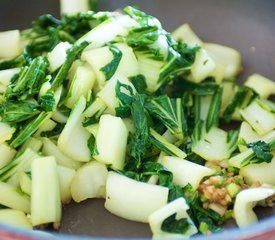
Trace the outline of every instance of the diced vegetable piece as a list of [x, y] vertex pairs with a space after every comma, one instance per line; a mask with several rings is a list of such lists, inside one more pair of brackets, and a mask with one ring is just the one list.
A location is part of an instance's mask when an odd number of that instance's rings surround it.
[[89, 4], [89, 0], [60, 0], [60, 10], [61, 14], [73, 14], [81, 12], [88, 12], [86, 11], [90, 10]]
[[207, 132], [202, 133], [202, 135], [201, 139], [193, 144], [192, 148], [193, 152], [194, 152], [208, 161], [221, 161], [230, 157], [231, 152], [229, 151], [229, 147], [227, 141], [227, 132], [219, 128], [213, 127]]
[[164, 62], [157, 59], [153, 59], [141, 52], [135, 52], [138, 62], [140, 74], [144, 76], [145, 77], [145, 81], [147, 86], [146, 90], [150, 92], [154, 92], [158, 89], [159, 85], [159, 83], [158, 82], [162, 66], [164, 65]]
[[11, 159], [12, 160], [16, 153], [16, 150], [11, 148], [8, 144], [3, 143], [1, 144], [0, 145], [0, 169], [1, 169], [6, 166], [6, 165], [10, 163]]
[[[20, 154], [19, 154], [7, 165], [1, 169], [0, 170], [0, 180], [3, 181], [7, 181], [9, 178], [14, 177], [18, 177], [17, 173], [21, 172], [28, 171], [30, 170], [32, 161], [39, 156], [37, 153], [32, 150], [28, 148], [27, 149]], [[19, 179], [18, 182], [19, 184]]]
[[274, 189], [266, 188], [250, 188], [252, 189], [247, 189], [243, 190], [237, 194], [237, 195], [234, 206], [234, 214], [236, 221], [237, 225], [240, 227], [245, 227], [252, 224], [257, 222], [258, 220], [256, 215], [253, 210], [253, 207], [255, 207], [255, 203], [261, 200], [265, 199], [274, 194], [275, 194], [275, 190]]
[[274, 95], [275, 93], [275, 82], [259, 74], [252, 74], [252, 75], [248, 77], [244, 84], [245, 85], [253, 89], [263, 98], [267, 98], [271, 95]]
[[138, 25], [138, 24], [135, 20], [130, 17], [126, 15], [120, 15], [122, 16], [118, 16], [105, 20], [105, 21], [94, 28], [89, 32], [80, 38], [77, 42], [78, 43], [85, 41], [87, 41], [93, 43], [87, 48], [96, 48], [101, 47], [107, 43], [112, 41], [118, 36], [126, 36], [131, 28], [139, 26]]
[[57, 109], [53, 112], [52, 116], [52, 119], [57, 122], [62, 123], [66, 123], [68, 119], [68, 117], [63, 114], [59, 109]]
[[258, 140], [260, 137], [252, 128], [248, 123], [244, 121], [244, 122], [241, 123], [239, 137], [239, 141], [245, 141], [245, 144]]
[[211, 175], [215, 173], [215, 170], [206, 167], [189, 161], [184, 159], [179, 158], [175, 157], [165, 156], [161, 159], [161, 162], [167, 169], [173, 173], [173, 181], [174, 183], [179, 185], [182, 187], [186, 186], [189, 182], [193, 188], [193, 189], [197, 189], [203, 177]]
[[[193, 235], [197, 233], [197, 229], [187, 213], [189, 206], [187, 205], [185, 200], [181, 197], [171, 202], [152, 213], [148, 218], [149, 223], [154, 239], [161, 239], [168, 238], [183, 239], [188, 238]], [[164, 227], [165, 220], [174, 216], [175, 214], [175, 221], [181, 221], [185, 222], [173, 232], [172, 228], [170, 229], [166, 229], [166, 226]]]
[[20, 68], [11, 68], [13, 69], [9, 69], [1, 70], [0, 73], [0, 81], [1, 89], [0, 93], [5, 93], [6, 90], [8, 86], [11, 82], [11, 80], [14, 75], [19, 73], [20, 72]]
[[226, 184], [226, 189], [229, 194], [231, 198], [233, 198], [238, 194], [241, 189], [241, 187], [235, 183], [233, 183], [235, 182], [231, 183], [227, 185]]
[[0, 144], [4, 143], [5, 141], [10, 140], [12, 136], [15, 131], [15, 128], [11, 127], [9, 124], [2, 122], [0, 122]]
[[169, 155], [175, 156], [180, 158], [184, 158], [186, 157], [186, 153], [174, 145], [172, 144], [154, 130], [152, 129], [150, 129], [150, 139], [152, 143], [155, 147]]
[[275, 157], [273, 157], [272, 161], [269, 163], [264, 162], [259, 164], [251, 164], [244, 167], [240, 169], [240, 175], [244, 177], [245, 182], [249, 184], [257, 183], [264, 184], [268, 184], [275, 185], [275, 173], [274, 175], [275, 169]]
[[8, 31], [0, 32], [0, 58], [10, 58], [18, 56], [22, 51], [20, 39], [20, 34], [19, 30], [12, 30]]
[[230, 166], [232, 166], [237, 168], [241, 168], [242, 166], [242, 162], [246, 161], [247, 159], [251, 159], [252, 154], [253, 156], [253, 151], [250, 147], [250, 149], [248, 149], [230, 158], [228, 162]]
[[240, 53], [236, 50], [232, 48], [225, 46], [217, 44], [211, 43], [204, 43], [204, 48], [210, 55], [214, 55], [215, 57], [215, 61], [220, 62], [223, 66], [224, 64], [225, 72], [224, 78], [228, 79], [233, 78], [237, 76], [240, 72], [242, 68], [241, 63], [241, 58]]
[[67, 55], [67, 51], [71, 46], [72, 45], [67, 42], [60, 42], [60, 43], [56, 45], [54, 49], [50, 52], [48, 54], [49, 68], [50, 72], [54, 72], [63, 65], [66, 59]]
[[107, 107], [104, 101], [98, 97], [97, 97], [93, 103], [84, 111], [83, 116], [86, 117], [91, 117], [95, 116], [98, 117], [105, 111]]
[[81, 165], [81, 162], [75, 161], [73, 160], [69, 157], [64, 154], [51, 140], [47, 138], [43, 138], [42, 140], [43, 144], [42, 153], [46, 156], [54, 156], [58, 164], [62, 166], [74, 169], [78, 169]]
[[180, 40], [189, 45], [190, 46], [203, 46], [203, 42], [202, 41], [193, 31], [189, 25], [190, 24], [184, 24], [182, 25], [175, 30], [173, 31], [172, 36], [176, 41]]
[[54, 157], [41, 157], [33, 160], [31, 171], [32, 176], [31, 207], [31, 217], [32, 225], [35, 226], [42, 225], [40, 224], [54, 223], [54, 227], [58, 227], [60, 223], [61, 219], [61, 210], [60, 189], [56, 161]]
[[87, 99], [89, 93], [93, 88], [95, 81], [95, 75], [93, 70], [87, 65], [82, 65], [84, 66], [79, 66], [76, 70], [76, 71], [75, 75], [73, 79], [70, 83], [69, 90], [65, 104], [68, 108], [73, 108], [75, 104], [81, 96], [82, 96]]
[[0, 182], [0, 193], [1, 191], [0, 198], [0, 204], [13, 209], [25, 212], [26, 213], [30, 213], [30, 198], [22, 192], [19, 189], [8, 184], [3, 182]]
[[95, 137], [96, 137], [98, 130], [99, 127], [99, 123], [95, 123], [95, 124], [90, 125], [86, 127], [85, 128]]
[[57, 170], [59, 179], [59, 184], [60, 190], [61, 202], [64, 204], [68, 204], [71, 200], [72, 195], [71, 194], [71, 185], [74, 177], [76, 173], [77, 172], [73, 169], [62, 166], [57, 166]]
[[108, 173], [107, 167], [103, 164], [96, 161], [92, 161], [84, 165], [80, 168], [77, 171], [72, 181], [71, 187], [71, 191], [72, 197], [75, 202], [80, 202], [89, 198], [100, 198], [105, 197], [106, 191], [106, 181]]
[[123, 218], [135, 221], [144, 222], [148, 222], [148, 218], [153, 212], [167, 204], [168, 194], [168, 188], [157, 185], [154, 185], [142, 182], [139, 182], [124, 176], [113, 172], [109, 172], [108, 174], [106, 186], [106, 195], [105, 208], [112, 213]]
[[275, 128], [275, 113], [270, 110], [269, 109], [268, 105], [264, 102], [262, 101], [264, 100], [256, 99], [244, 109], [240, 110], [241, 115], [252, 127], [259, 135], [262, 135], [267, 133]]
[[195, 62], [193, 64], [191, 70], [191, 74], [189, 78], [190, 80], [198, 83], [205, 79], [206, 77], [210, 76], [213, 71], [215, 70], [216, 66], [215, 62], [213, 60], [209, 55], [204, 49], [200, 49], [196, 54]]
[[[130, 47], [123, 43], [119, 43], [83, 52], [82, 59], [88, 62], [92, 67], [95, 72], [99, 86], [102, 88], [105, 84], [113, 75], [118, 74], [123, 75], [127, 77], [135, 76], [139, 74], [139, 69], [137, 60], [133, 51]], [[105, 67], [108, 66], [108, 68]]]
[[41, 135], [41, 133], [48, 131], [52, 131], [56, 126], [57, 125], [56, 122], [51, 119], [47, 119], [38, 129], [34, 135], [34, 137], [40, 137]]
[[81, 97], [75, 106], [71, 113], [67, 122], [58, 139], [57, 145], [60, 150], [65, 154], [71, 158], [76, 161], [85, 162], [89, 161], [91, 157], [90, 156], [90, 151], [87, 145], [88, 140], [91, 134], [83, 127], [82, 123], [84, 120], [84, 116], [83, 118], [82, 113], [86, 106], [86, 101], [84, 97]]
[[42, 96], [46, 95], [51, 88], [51, 84], [50, 81], [48, 81], [44, 82], [41, 86], [41, 87], [39, 91], [39, 98], [40, 100]]
[[45, 121], [51, 117], [51, 112], [45, 112], [43, 111], [36, 117], [31, 121], [27, 123], [19, 133], [13, 140], [10, 144], [12, 148], [13, 147], [16, 148], [20, 146], [26, 142], [39, 128]]
[[110, 164], [113, 168], [118, 169], [122, 169], [124, 165], [125, 160], [128, 132], [126, 127], [121, 118], [108, 115], [101, 115], [99, 123], [99, 127], [96, 138], [96, 152], [93, 157], [100, 162], [107, 164]]
[[19, 175], [19, 181], [20, 187], [22, 191], [30, 196], [31, 196], [31, 191], [32, 185], [31, 176], [28, 174], [24, 172], [21, 172]]
[[16, 210], [12, 209], [1, 209], [0, 212], [0, 223], [8, 224], [14, 226], [31, 230], [32, 228], [32, 226], [29, 220], [23, 211]]
[[114, 115], [116, 114], [116, 109], [119, 105], [119, 102], [116, 96], [116, 86], [118, 82], [130, 86], [133, 90], [134, 91], [135, 89], [133, 85], [128, 79], [128, 78], [123, 75], [119, 74], [115, 74], [105, 85], [101, 91], [99, 92], [97, 96], [101, 99], [103, 100], [111, 114]]

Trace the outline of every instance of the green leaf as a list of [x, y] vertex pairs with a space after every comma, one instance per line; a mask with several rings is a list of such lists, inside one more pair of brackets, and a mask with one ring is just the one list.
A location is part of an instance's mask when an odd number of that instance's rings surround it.
[[49, 112], [53, 111], [55, 106], [55, 102], [54, 93], [52, 91], [48, 91], [45, 95], [41, 96], [39, 100], [39, 105], [40, 103], [41, 108], [47, 112]]
[[205, 122], [205, 125], [206, 131], [209, 131], [211, 127], [217, 127], [219, 122], [219, 113], [222, 101], [222, 88], [218, 88], [213, 96], [209, 109], [207, 116], [207, 118]]
[[[216, 226], [217, 224], [221, 219], [220, 215], [214, 211], [210, 209], [204, 209], [202, 205], [201, 198], [199, 192], [194, 190], [190, 184], [187, 184], [183, 189], [183, 194], [186, 201], [190, 208], [187, 211], [190, 217], [199, 230], [203, 232], [201, 233], [207, 234], [221, 231], [221, 228], [220, 228]], [[201, 224], [203, 224], [203, 227], [201, 227]]]
[[187, 131], [187, 123], [184, 116], [184, 111], [182, 99], [179, 98], [175, 99], [170, 98], [166, 95], [162, 95], [164, 96], [155, 97], [151, 98], [145, 107], [148, 109], [149, 113], [160, 120], [170, 131], [175, 136], [180, 139], [184, 139], [185, 135]]
[[181, 187], [181, 186], [173, 184], [170, 184], [169, 189], [168, 202], [170, 202], [178, 198], [183, 197], [184, 197], [182, 188]]
[[273, 157], [269, 144], [263, 141], [259, 140], [260, 141], [250, 143], [246, 146], [249, 148], [252, 148], [253, 152], [254, 152], [257, 159], [257, 160], [254, 159], [253, 163], [260, 163], [265, 162], [270, 163]]
[[186, 154], [180, 149], [173, 144], [169, 143], [166, 139], [151, 128], [150, 131], [150, 140], [153, 145], [160, 150], [164, 152], [170, 156], [175, 156], [181, 158], [185, 158], [186, 156]]
[[39, 106], [37, 102], [33, 100], [27, 100], [23, 101], [7, 101], [1, 105], [1, 111], [0, 111], [2, 119], [3, 122], [14, 123], [16, 123], [21, 122], [33, 117], [38, 114], [39, 114]]
[[90, 137], [88, 140], [87, 145], [90, 151], [91, 157], [98, 154], [97, 148], [96, 145], [96, 139], [94, 135], [92, 133]]
[[133, 120], [135, 128], [135, 133], [132, 135], [130, 135], [129, 150], [130, 148], [130, 156], [132, 157], [132, 161], [128, 163], [129, 170], [134, 169], [139, 169], [146, 153], [150, 145], [149, 130], [147, 116], [144, 108], [145, 100], [145, 96], [143, 95], [137, 94], [133, 96], [133, 98], [131, 108], [131, 113]]
[[130, 85], [126, 84], [124, 84], [118, 81], [115, 87], [116, 98], [118, 99], [119, 107], [118, 106], [115, 110], [116, 112], [116, 116], [123, 117], [128, 117], [130, 114], [130, 108], [131, 106], [134, 93], [134, 91]]
[[113, 58], [110, 63], [109, 63], [105, 66], [100, 69], [100, 71], [104, 73], [106, 80], [107, 81], [111, 79], [111, 78], [115, 73], [118, 67], [122, 57], [122, 52], [116, 46], [112, 45], [108, 45], [109, 49], [111, 52], [113, 56]]
[[176, 219], [176, 214], [174, 214], [164, 220], [161, 225], [161, 230], [165, 232], [172, 233], [181, 234], [185, 234], [189, 229], [191, 224], [189, 220], [186, 218]]
[[233, 114], [238, 108], [247, 106], [256, 96], [257, 94], [250, 88], [246, 86], [237, 86], [237, 90], [236, 90], [235, 94], [223, 113], [223, 117], [222, 117], [226, 123], [230, 122]]
[[147, 46], [154, 43], [159, 37], [160, 33], [159, 28], [156, 26], [146, 26], [139, 28], [135, 28], [129, 31], [128, 36], [127, 34], [126, 40], [127, 44], [132, 47], [142, 47]]
[[144, 75], [139, 74], [139, 75], [131, 77], [129, 79], [134, 86], [137, 91], [137, 92], [141, 93], [145, 93], [145, 91], [147, 87], [146, 80], [144, 76]]
[[[183, 45], [177, 44], [173, 42], [174, 45], [170, 45], [168, 49], [168, 56], [166, 60], [166, 64], [164, 66], [161, 70], [158, 82], [159, 86], [167, 85], [170, 82], [176, 77], [185, 73], [189, 72], [193, 63], [195, 59], [196, 52], [200, 49], [196, 47], [192, 48], [186, 46], [188, 45]], [[166, 37], [169, 42], [170, 36], [167, 32]]]
[[11, 147], [16, 148], [22, 145], [28, 138], [32, 136], [43, 123], [43, 122], [50, 117], [49, 113], [45, 112], [41, 112], [39, 115], [23, 127], [23, 128], [13, 140], [10, 144]]
[[26, 62], [25, 56], [24, 55], [20, 55], [12, 59], [8, 60], [1, 60], [0, 63], [0, 70], [2, 70], [18, 67], [22, 67]]
[[68, 50], [66, 59], [64, 63], [53, 80], [52, 85], [52, 90], [54, 90], [59, 86], [60, 86], [66, 77], [70, 68], [77, 57], [89, 44], [89, 43], [85, 41], [74, 45]]
[[173, 174], [169, 171], [161, 164], [156, 162], [149, 161], [144, 163], [143, 162], [141, 169], [140, 179], [143, 179], [144, 176], [148, 176], [157, 175], [159, 178], [159, 185], [164, 186], [170, 186], [172, 183], [173, 178]]
[[15, 97], [22, 100], [26, 99], [28, 97], [38, 93], [42, 84], [45, 81], [48, 64], [45, 58], [40, 56], [39, 56], [32, 61], [30, 65], [23, 68], [22, 68], [18, 78], [8, 86], [8, 88], [4, 96], [8, 99], [15, 98]]
[[141, 27], [158, 26], [159, 22], [157, 19], [152, 16], [149, 15], [139, 10], [138, 9], [131, 6], [128, 6], [123, 9], [126, 14], [127, 14], [137, 21], [141, 26]]

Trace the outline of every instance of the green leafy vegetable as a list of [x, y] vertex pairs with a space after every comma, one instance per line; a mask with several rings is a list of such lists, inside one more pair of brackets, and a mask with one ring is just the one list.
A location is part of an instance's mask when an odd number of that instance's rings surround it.
[[45, 81], [48, 64], [45, 58], [40, 56], [36, 58], [31, 62], [30, 66], [23, 67], [18, 78], [10, 85], [9, 86], [4, 96], [8, 99], [16, 98], [20, 100], [24, 100], [28, 98], [30, 96], [39, 92], [40, 88], [44, 81]]
[[[263, 162], [267, 162], [268, 163], [272, 161], [273, 155], [272, 156], [270, 145], [263, 141], [259, 140], [260, 141], [250, 143], [246, 146], [249, 148], [253, 148], [252, 149], [254, 152], [257, 159], [257, 163]], [[254, 163], [256, 163], [255, 160]]]
[[98, 152], [96, 146], [96, 140], [93, 134], [91, 134], [90, 138], [88, 140], [87, 144], [91, 154], [91, 157], [98, 154]]
[[108, 45], [109, 49], [111, 52], [113, 56], [113, 58], [110, 63], [109, 63], [105, 66], [100, 69], [104, 74], [106, 79], [106, 81], [111, 79], [111, 78], [115, 73], [118, 67], [122, 57], [122, 52], [117, 47], [113, 45]]
[[37, 129], [42, 125], [45, 120], [49, 118], [50, 114], [49, 116], [50, 113], [45, 112], [41, 112], [38, 116], [31, 121], [25, 126], [23, 128], [13, 140], [10, 144], [11, 147], [16, 148], [22, 145], [28, 138], [34, 134]]
[[221, 219], [220, 215], [214, 211], [210, 209], [204, 209], [202, 206], [201, 198], [199, 192], [193, 190], [191, 185], [189, 184], [183, 188], [183, 194], [186, 201], [189, 206], [189, 208], [187, 211], [190, 217], [194, 223], [199, 229], [201, 232], [208, 235], [210, 233], [220, 232], [221, 228], [217, 227], [217, 224]]
[[53, 80], [52, 85], [52, 89], [55, 90], [63, 81], [67, 75], [69, 70], [77, 56], [89, 45], [89, 43], [85, 41], [78, 44], [76, 44], [71, 47], [68, 51], [66, 60], [62, 66]]
[[207, 118], [205, 123], [206, 129], [206, 131], [209, 131], [212, 126], [217, 127], [219, 122], [219, 113], [221, 105], [222, 99], [222, 88], [218, 88], [214, 95], [213, 96], [209, 109], [207, 116]]
[[145, 91], [147, 87], [146, 81], [144, 76], [140, 74], [139, 75], [131, 77], [129, 79], [132, 83], [137, 91], [140, 93], [145, 93]]
[[128, 167], [130, 170], [133, 169], [139, 169], [146, 153], [150, 145], [149, 131], [148, 122], [146, 114], [144, 107], [145, 101], [145, 96], [143, 95], [137, 94], [133, 96], [133, 98], [131, 108], [131, 114], [134, 122], [135, 130], [135, 134], [131, 135], [129, 144], [131, 160], [129, 164], [128, 162]]
[[55, 102], [54, 93], [52, 91], [48, 91], [46, 94], [40, 97], [39, 102], [41, 106], [41, 108], [47, 112], [49, 112], [53, 111], [55, 106]]
[[174, 145], [170, 143], [163, 137], [155, 131], [152, 129], [150, 129], [150, 140], [152, 144], [160, 150], [164, 152], [169, 155], [174, 156], [181, 158], [185, 158], [186, 156], [186, 155], [182, 150], [178, 148]]
[[126, 84], [124, 84], [118, 81], [115, 87], [116, 96], [118, 100], [120, 106], [115, 109], [116, 113], [116, 116], [124, 117], [128, 117], [130, 114], [130, 109], [133, 99], [134, 92], [131, 86]]
[[172, 233], [185, 234], [188, 230], [191, 224], [190, 223], [187, 218], [182, 218], [177, 220], [176, 218], [176, 214], [174, 214], [164, 220], [162, 223], [161, 228], [161, 230], [167, 232]]
[[147, 104], [146, 105], [147, 110], [148, 108], [149, 113], [160, 120], [170, 131], [173, 134], [180, 139], [184, 139], [185, 135], [187, 131], [187, 124], [184, 115], [184, 111], [182, 99], [178, 98], [176, 99], [172, 99], [167, 96], [168, 95], [162, 95], [164, 96], [155, 97], [151, 98]]
[[33, 100], [25, 100], [23, 101], [7, 101], [3, 104], [1, 106], [1, 115], [2, 121], [10, 123], [16, 123], [21, 122], [35, 116], [35, 115], [39, 114], [39, 106], [37, 102]]
[[223, 118], [226, 123], [230, 122], [233, 114], [237, 108], [244, 107], [248, 105], [257, 95], [251, 88], [244, 86], [237, 86], [237, 89], [231, 101], [226, 108], [223, 114]]

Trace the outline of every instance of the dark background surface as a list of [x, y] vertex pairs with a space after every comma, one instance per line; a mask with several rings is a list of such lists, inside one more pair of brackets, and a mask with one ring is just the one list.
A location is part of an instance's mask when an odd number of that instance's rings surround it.
[[[113, 10], [128, 5], [137, 5], [143, 10], [159, 18], [166, 29], [170, 31], [183, 23], [188, 22], [196, 33], [205, 41], [219, 43], [231, 46], [241, 52], [243, 59], [244, 72], [240, 78], [242, 80], [251, 73], [258, 72], [271, 79], [275, 80], [275, 0], [200, 0], [145, 0], [141, 1], [109, 0], [100, 0], [99, 10]], [[131, 223], [110, 214], [104, 209], [102, 200], [89, 200], [79, 204], [73, 203], [65, 207], [61, 229], [62, 232], [85, 234], [90, 234], [98, 236], [150, 236], [150, 231], [148, 226], [144, 224]], [[0, 31], [18, 28], [23, 29], [31, 26], [31, 21], [35, 19], [40, 15], [46, 13], [50, 13], [55, 16], [59, 16], [59, 0], [0, 0]]]

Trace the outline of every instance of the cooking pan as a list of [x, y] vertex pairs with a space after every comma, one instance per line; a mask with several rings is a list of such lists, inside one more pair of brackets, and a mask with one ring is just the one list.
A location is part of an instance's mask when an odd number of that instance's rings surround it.
[[[230, 46], [241, 52], [244, 70], [239, 79], [240, 83], [249, 75], [256, 72], [274, 80], [275, 76], [275, 0], [269, 0], [260, 1], [256, 0], [176, 0], [149, 0], [137, 1], [118, 0], [114, 1], [108, 0], [99, 0], [98, 9], [111, 11], [129, 5], [138, 6], [144, 11], [159, 18], [166, 30], [171, 31], [184, 22], [188, 22], [196, 33], [205, 41], [218, 43]], [[145, 238], [151, 237], [151, 233], [148, 225], [125, 220], [110, 214], [103, 208], [104, 200], [92, 199], [78, 204], [73, 202], [64, 207], [60, 234], [54, 235], [54, 238], [65, 238], [63, 239], [86, 237], [97, 239], [101, 237], [122, 238], [120, 237]], [[0, 0], [0, 31], [18, 28], [23, 29], [31, 26], [31, 21], [37, 18], [40, 14], [49, 13], [59, 16], [59, 1], [55, 0]], [[194, 237], [202, 239], [275, 239], [275, 209], [256, 209], [261, 222], [244, 229], [236, 229], [233, 223], [229, 223], [222, 234], [215, 234], [209, 237]], [[52, 239], [53, 235], [47, 235], [37, 232], [29, 232], [9, 226], [0, 226], [0, 239]]]

